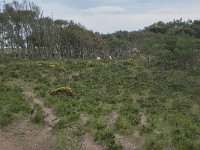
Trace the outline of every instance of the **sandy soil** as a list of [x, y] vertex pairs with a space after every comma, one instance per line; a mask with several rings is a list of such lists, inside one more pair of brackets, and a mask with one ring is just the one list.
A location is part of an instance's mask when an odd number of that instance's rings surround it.
[[45, 115], [45, 125], [37, 126], [32, 124], [29, 118], [24, 119], [14, 123], [5, 128], [1, 130], [0, 131], [0, 150], [49, 150], [53, 149], [52, 144], [53, 146], [53, 137], [51, 131], [52, 131], [52, 127], [59, 121], [58, 117], [55, 115], [52, 109], [44, 105], [43, 100], [37, 96], [34, 92], [35, 91], [24, 91], [23, 94], [24, 98], [28, 101], [33, 105], [36, 104], [40, 106], [43, 111]]

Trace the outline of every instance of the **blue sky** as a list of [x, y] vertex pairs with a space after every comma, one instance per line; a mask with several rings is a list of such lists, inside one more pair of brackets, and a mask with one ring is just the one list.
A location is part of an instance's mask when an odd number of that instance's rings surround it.
[[91, 30], [96, 31], [103, 33], [110, 33], [114, 32], [118, 30], [124, 30], [131, 31], [141, 29], [155, 22], [160, 21], [170, 21], [174, 19], [180, 19], [181, 17], [185, 20], [192, 19], [200, 19], [200, 0], [31, 0], [38, 4], [44, 12], [44, 16], [51, 16], [53, 15], [54, 19], [59, 18], [59, 19], [74, 20], [75, 22], [79, 22], [87, 28]]

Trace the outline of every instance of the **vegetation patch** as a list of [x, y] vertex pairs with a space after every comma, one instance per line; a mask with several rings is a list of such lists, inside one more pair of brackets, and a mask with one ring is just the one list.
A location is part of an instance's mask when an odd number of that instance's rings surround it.
[[90, 60], [86, 63], [86, 67], [94, 67], [96, 63], [96, 61], [94, 60]]
[[6, 85], [2, 83], [0, 85], [0, 96], [1, 94], [0, 101], [0, 128], [4, 127], [11, 123], [12, 121], [13, 120], [21, 117], [26, 115], [30, 113], [30, 108], [28, 103], [22, 98], [21, 93], [22, 92], [20, 89], [11, 87]]
[[43, 66], [46, 65], [45, 62], [41, 61], [37, 61], [35, 64], [39, 66]]
[[55, 95], [62, 94], [62, 93], [67, 95], [70, 96], [74, 96], [75, 94], [72, 89], [68, 86], [64, 86], [66, 87], [61, 87], [51, 90], [48, 91], [50, 95]]
[[39, 107], [41, 106], [35, 105], [34, 108], [34, 110], [32, 110], [31, 119], [32, 122], [38, 124], [44, 123], [44, 114], [41, 108]]

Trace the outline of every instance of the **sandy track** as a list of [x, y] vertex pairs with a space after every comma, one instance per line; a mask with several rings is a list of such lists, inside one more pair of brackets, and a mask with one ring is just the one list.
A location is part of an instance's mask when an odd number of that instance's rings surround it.
[[30, 120], [30, 118], [27, 118], [14, 123], [5, 128], [1, 130], [0, 131], [0, 150], [49, 150], [53, 149], [52, 144], [53, 146], [53, 137], [51, 131], [52, 131], [52, 127], [59, 121], [58, 117], [55, 115], [52, 109], [44, 105], [42, 98], [37, 97], [37, 95], [33, 92], [35, 91], [24, 91], [23, 94], [24, 98], [32, 104], [30, 105], [34, 105], [36, 104], [40, 106], [45, 115], [44, 119], [46, 123], [45, 125], [39, 126], [33, 125]]

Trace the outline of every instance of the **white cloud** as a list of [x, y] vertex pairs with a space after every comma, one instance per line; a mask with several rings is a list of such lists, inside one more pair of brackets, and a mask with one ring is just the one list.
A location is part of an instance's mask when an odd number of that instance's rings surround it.
[[114, 32], [118, 30], [127, 30], [129, 31], [138, 30], [150, 25], [158, 21], [162, 21], [166, 22], [171, 21], [174, 19], [180, 19], [181, 17], [185, 20], [190, 19], [199, 19], [199, 13], [194, 14], [192, 13], [183, 12], [183, 13], [177, 13], [170, 14], [166, 12], [167, 13], [159, 13], [139, 14], [123, 14], [113, 15], [101, 14], [93, 16], [90, 15], [86, 16], [71, 16], [72, 19], [84, 25], [89, 29], [103, 33], [109, 33]]
[[146, 9], [138, 7], [139, 9], [134, 5], [135, 9], [130, 9], [132, 6], [129, 7], [129, 11], [125, 5], [120, 6], [116, 6], [106, 5], [89, 8], [82, 9], [78, 8], [74, 8], [67, 5], [61, 5], [56, 2], [46, 5], [44, 3], [42, 7], [46, 13], [44, 14], [51, 14], [51, 12], [54, 12], [54, 18], [60, 18], [70, 20], [74, 20], [75, 22], [79, 22], [87, 28], [96, 31], [103, 33], [109, 33], [114, 32], [118, 30], [126, 30], [131, 31], [141, 29], [158, 21], [165, 21], [163, 22], [171, 21], [174, 19], [180, 19], [181, 17], [185, 20], [190, 19], [200, 19], [199, 14], [200, 14], [200, 10], [197, 5], [193, 5], [191, 10], [191, 6], [179, 8], [173, 5], [165, 7], [161, 7], [157, 6], [157, 8], [151, 9], [152, 8]]
[[90, 8], [83, 10], [83, 12], [88, 13], [95, 14], [110, 13], [121, 13], [125, 12], [125, 8], [117, 6], [98, 6], [100, 7]]

